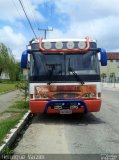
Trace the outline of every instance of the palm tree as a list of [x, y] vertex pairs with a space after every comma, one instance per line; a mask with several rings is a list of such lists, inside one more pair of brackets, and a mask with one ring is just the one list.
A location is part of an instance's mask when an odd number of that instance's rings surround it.
[[115, 82], [115, 77], [116, 79], [115, 74], [113, 71], [111, 74], [110, 72], [110, 78], [111, 82]]
[[106, 76], [107, 77], [106, 73], [102, 73], [101, 76], [103, 82], [107, 81], [106, 80]]

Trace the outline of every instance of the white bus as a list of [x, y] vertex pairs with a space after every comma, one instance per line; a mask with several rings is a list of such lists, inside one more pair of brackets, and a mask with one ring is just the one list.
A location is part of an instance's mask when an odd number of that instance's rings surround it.
[[107, 60], [106, 53], [105, 49], [98, 48], [95, 40], [90, 40], [88, 36], [84, 39], [35, 39], [29, 42], [28, 49], [22, 53], [21, 62], [21, 67], [28, 70], [29, 89], [30, 109], [32, 113], [52, 113], [67, 114], [78, 113], [97, 112], [100, 110], [101, 104], [101, 85], [100, 68], [100, 64], [105, 67], [107, 64]]

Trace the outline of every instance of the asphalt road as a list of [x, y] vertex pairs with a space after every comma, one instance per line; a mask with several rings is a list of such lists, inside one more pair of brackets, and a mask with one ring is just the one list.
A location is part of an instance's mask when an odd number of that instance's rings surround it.
[[41, 114], [35, 117], [32, 123], [26, 131], [18, 145], [15, 150], [15, 153], [26, 154], [62, 154], [115, 154], [119, 153], [119, 91], [118, 91], [103, 89], [102, 95], [103, 99], [103, 104], [101, 109], [100, 112], [96, 113], [89, 113], [85, 115], [78, 115], [80, 114], [74, 115], [62, 115], [64, 116], [58, 115], [41, 115]]

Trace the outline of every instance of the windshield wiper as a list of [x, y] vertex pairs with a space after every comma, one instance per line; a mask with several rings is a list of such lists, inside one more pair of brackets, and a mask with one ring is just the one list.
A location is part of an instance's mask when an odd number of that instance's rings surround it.
[[50, 70], [48, 78], [49, 80], [48, 84], [49, 86], [52, 82], [51, 78], [52, 78], [54, 70], [55, 70], [56, 66], [60, 65], [62, 64], [45, 64], [50, 68], [49, 72]]
[[83, 86], [84, 82], [79, 76], [78, 74], [77, 76], [77, 74], [74, 70], [70, 65], [70, 58], [69, 60], [68, 67], [68, 71], [73, 73], [73, 74], [78, 81], [79, 81]]

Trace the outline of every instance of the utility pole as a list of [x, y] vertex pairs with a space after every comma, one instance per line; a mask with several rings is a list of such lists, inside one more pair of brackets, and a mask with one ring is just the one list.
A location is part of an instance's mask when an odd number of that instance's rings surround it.
[[38, 28], [39, 31], [44, 31], [44, 39], [46, 39], [47, 32], [49, 31], [53, 31], [53, 28], [49, 29], [49, 28], [46, 29]]

